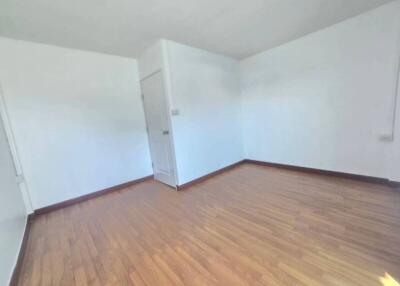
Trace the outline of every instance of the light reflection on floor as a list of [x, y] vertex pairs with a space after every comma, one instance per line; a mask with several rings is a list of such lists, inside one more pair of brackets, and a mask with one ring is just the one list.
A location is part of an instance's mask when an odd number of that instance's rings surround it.
[[380, 278], [380, 282], [381, 282], [383, 286], [400, 286], [400, 283], [398, 282], [391, 276], [387, 273], [385, 273], [385, 275], [381, 277]]

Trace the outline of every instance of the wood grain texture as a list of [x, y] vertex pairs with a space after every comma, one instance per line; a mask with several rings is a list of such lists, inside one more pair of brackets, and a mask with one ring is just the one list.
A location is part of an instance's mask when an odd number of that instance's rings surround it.
[[148, 285], [312, 285], [382, 285], [379, 279], [386, 272], [400, 281], [400, 193], [387, 186], [327, 176], [246, 164], [237, 167], [183, 191], [176, 192], [160, 183], [149, 181], [49, 213], [37, 216], [33, 222], [27, 250], [23, 263], [19, 285]]

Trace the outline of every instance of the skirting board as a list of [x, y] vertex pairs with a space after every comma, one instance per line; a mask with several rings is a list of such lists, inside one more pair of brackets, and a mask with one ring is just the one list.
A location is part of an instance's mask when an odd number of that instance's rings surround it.
[[34, 215], [38, 215], [50, 212], [75, 204], [94, 198], [100, 196], [126, 188], [131, 186], [154, 178], [152, 174], [151, 176], [149, 176], [138, 179], [128, 182], [92, 193], [68, 200], [55, 204], [38, 209], [34, 210]]
[[29, 237], [31, 227], [33, 219], [34, 219], [34, 214], [29, 214], [31, 215], [28, 215], [25, 229], [23, 238], [15, 267], [11, 277], [10, 284], [10, 286], [14, 286], [18, 285], [18, 279], [19, 279], [23, 261], [25, 255]]
[[[362, 181], [387, 185], [394, 188], [400, 188], [400, 182], [391, 181], [387, 179], [347, 173], [304, 167], [268, 162], [246, 159], [235, 163], [184, 184], [176, 186], [178, 190], [183, 190], [217, 175], [234, 168], [242, 164], [253, 164], [272, 167], [281, 168], [298, 171], [332, 176]], [[34, 211], [34, 215], [38, 215], [46, 213], [72, 205], [87, 200], [112, 192], [120, 190], [147, 180], [153, 179], [154, 175], [152, 175], [112, 187], [65, 201], [38, 209]]]
[[194, 185], [204, 181], [212, 177], [236, 167], [242, 164], [253, 164], [270, 167], [281, 168], [289, 170], [304, 172], [337, 177], [372, 183], [387, 185], [393, 188], [400, 188], [400, 182], [391, 181], [387, 179], [376, 177], [367, 176], [347, 173], [332, 171], [290, 165], [274, 163], [247, 159], [243, 160], [223, 168], [211, 173], [189, 182], [182, 185], [178, 185], [177, 188], [179, 190], [183, 190], [188, 188]]
[[180, 191], [188, 188], [194, 185], [202, 182], [208, 179], [221, 173], [225, 172], [238, 166], [244, 163], [245, 161], [246, 160], [241, 160], [243, 161], [240, 161], [225, 167], [213, 172], [201, 177], [191, 181], [184, 184], [180, 185], [177, 186], [177, 190]]
[[367, 182], [387, 185], [394, 188], [400, 188], [400, 182], [392, 181], [383, 178], [367, 176], [340, 172], [324, 170], [312, 168], [289, 165], [255, 160], [245, 159], [243, 163], [253, 164], [270, 167], [281, 168], [289, 170], [304, 172], [337, 177]]

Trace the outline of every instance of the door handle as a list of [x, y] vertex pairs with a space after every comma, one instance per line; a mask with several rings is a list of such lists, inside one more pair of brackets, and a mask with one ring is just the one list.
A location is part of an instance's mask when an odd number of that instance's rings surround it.
[[169, 134], [169, 130], [165, 130], [161, 133], [164, 135], [168, 135]]

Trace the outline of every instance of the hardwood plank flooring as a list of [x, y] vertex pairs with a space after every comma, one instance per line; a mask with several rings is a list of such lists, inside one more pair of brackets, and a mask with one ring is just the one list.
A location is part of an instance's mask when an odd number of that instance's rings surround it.
[[106, 195], [60, 210], [38, 216], [33, 223], [18, 285], [69, 285], [145, 285], [149, 286], [176, 285], [383, 285], [380, 279], [387, 273], [400, 282], [400, 192], [385, 186], [326, 176], [244, 164], [183, 191], [176, 192], [155, 181], [144, 182], [121, 191]]

